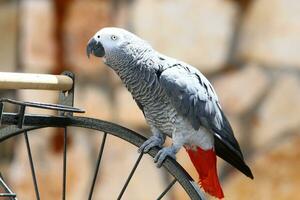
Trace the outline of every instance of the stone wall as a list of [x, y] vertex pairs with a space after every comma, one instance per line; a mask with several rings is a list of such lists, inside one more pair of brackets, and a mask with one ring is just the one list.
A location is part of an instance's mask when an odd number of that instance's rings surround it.
[[[62, 32], [63, 36], [63, 57], [64, 67], [76, 73], [76, 93], [75, 106], [87, 109], [84, 116], [92, 117], [115, 122], [134, 130], [138, 131], [147, 136], [149, 131], [142, 114], [127, 91], [122, 85], [118, 77], [98, 59], [93, 56], [89, 61], [85, 54], [85, 45], [94, 32], [105, 26], [117, 26], [127, 28], [150, 42], [157, 50], [185, 61], [193, 65], [203, 72], [212, 82], [219, 96], [222, 106], [232, 125], [238, 140], [255, 177], [253, 182], [219, 159], [219, 171], [226, 199], [300, 199], [298, 190], [300, 171], [299, 154], [300, 103], [300, 42], [300, 2], [296, 0], [258, 0], [254, 1], [214, 0], [97, 0], [70, 0], [65, 12]], [[44, 0], [24, 0], [21, 5], [21, 27], [19, 31], [21, 59], [16, 61], [14, 54], [16, 40], [16, 4], [12, 1], [0, 1], [0, 71], [13, 71], [18, 70], [35, 73], [51, 73], [56, 66], [56, 53], [58, 46], [53, 33], [57, 22], [54, 19], [54, 1]], [[79, 130], [74, 130], [74, 134], [70, 137], [68, 187], [69, 199], [82, 199], [88, 184], [87, 178], [93, 168], [101, 138], [93, 133], [81, 135]], [[43, 134], [32, 134], [31, 141], [35, 144], [34, 155], [37, 159], [39, 182], [48, 184], [42, 187], [43, 199], [56, 199], [60, 197], [60, 190], [56, 183], [60, 180], [59, 168], [61, 164], [60, 154], [53, 150], [57, 142], [51, 135], [54, 130], [48, 130]], [[96, 184], [100, 187], [95, 194], [95, 199], [105, 199], [114, 198], [120, 186], [117, 179], [125, 180], [128, 168], [136, 157], [136, 149], [112, 137], [109, 141], [113, 144], [107, 152], [103, 162], [108, 163], [101, 174], [110, 187], [101, 182]], [[24, 175], [21, 171], [28, 167], [25, 151], [24, 141], [20, 138], [17, 142], [9, 145], [15, 145], [13, 159], [8, 168], [10, 179], [18, 193], [20, 199], [32, 199], [33, 192], [30, 173]], [[164, 171], [155, 170], [151, 159], [147, 159], [142, 167], [153, 179], [145, 181], [142, 171], [126, 194], [128, 199], [145, 199], [142, 193], [136, 192], [144, 189], [151, 195], [159, 192], [169, 180]], [[57, 92], [44, 92], [22, 91], [17, 95], [22, 99], [47, 102], [57, 102]], [[183, 149], [178, 153], [178, 160], [193, 177], [197, 179], [196, 172]], [[183, 191], [178, 186], [169, 194], [168, 199], [187, 199]]]

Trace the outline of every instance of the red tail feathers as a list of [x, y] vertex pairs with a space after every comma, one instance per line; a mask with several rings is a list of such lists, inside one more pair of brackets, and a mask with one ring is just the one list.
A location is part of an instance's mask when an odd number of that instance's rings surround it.
[[186, 149], [189, 155], [191, 160], [195, 167], [199, 175], [199, 183], [203, 188], [205, 192], [220, 199], [224, 198], [224, 195], [218, 179], [216, 164], [216, 155], [213, 149], [207, 150], [206, 151], [198, 147], [195, 149]]

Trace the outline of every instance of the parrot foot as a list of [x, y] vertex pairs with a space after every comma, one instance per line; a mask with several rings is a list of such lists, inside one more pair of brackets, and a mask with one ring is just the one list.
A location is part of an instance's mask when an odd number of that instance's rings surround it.
[[156, 165], [158, 168], [162, 166], [163, 161], [165, 160], [167, 156], [169, 156], [174, 159], [176, 159], [176, 155], [177, 151], [175, 147], [173, 145], [169, 147], [165, 147], [158, 152], [154, 159], [154, 161], [156, 164]]
[[139, 153], [143, 152], [146, 153], [153, 147], [157, 146], [161, 148], [162, 147], [164, 143], [164, 139], [156, 136], [152, 136], [142, 144], [138, 150]]

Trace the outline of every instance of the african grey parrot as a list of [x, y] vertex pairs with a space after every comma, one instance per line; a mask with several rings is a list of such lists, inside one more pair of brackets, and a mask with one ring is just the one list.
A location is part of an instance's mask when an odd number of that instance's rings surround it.
[[114, 70], [119, 76], [129, 91], [132, 95], [138, 106], [142, 111], [148, 124], [153, 134], [150, 138], [143, 143], [139, 149], [140, 152], [146, 152], [155, 146], [162, 147], [165, 141], [166, 135], [172, 138], [172, 145], [161, 149], [154, 158], [154, 160], [159, 168], [167, 155], [175, 159], [175, 155], [183, 145], [184, 146], [199, 175], [199, 183], [206, 192], [218, 198], [223, 198], [224, 196], [218, 179], [216, 167], [216, 155], [224, 159], [247, 176], [253, 179], [252, 172], [245, 162], [238, 143], [233, 134], [233, 131], [221, 108], [218, 98], [215, 91], [209, 81], [195, 68], [185, 63], [166, 56], [156, 51], [145, 41], [134, 34], [119, 28], [110, 27], [101, 29], [89, 40], [87, 47], [87, 53], [88, 57], [92, 54], [103, 59], [104, 63]]

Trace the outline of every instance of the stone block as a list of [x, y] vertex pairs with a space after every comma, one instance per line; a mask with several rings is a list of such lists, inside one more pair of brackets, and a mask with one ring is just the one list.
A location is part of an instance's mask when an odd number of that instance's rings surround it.
[[256, 0], [249, 8], [249, 10], [245, 17], [241, 35], [239, 49], [237, 53], [241, 59], [251, 62], [258, 62], [270, 67], [282, 67], [286, 66], [300, 68], [300, 60], [299, 56], [300, 46], [300, 11], [299, 13], [300, 6], [300, 2], [295, 0], [274, 0], [271, 2], [268, 0]]
[[52, 68], [55, 64], [55, 41], [53, 36], [54, 18], [54, 11], [51, 5], [51, 1], [45, 0], [35, 1], [37, 0], [27, 0], [22, 2], [21, 4], [23, 11], [21, 18], [22, 28], [21, 46], [22, 50], [21, 54], [23, 63], [25, 68], [25, 72], [44, 73], [50, 72]]
[[268, 84], [268, 79], [267, 77], [260, 68], [254, 65], [247, 65], [243, 69], [222, 75], [213, 82], [214, 87], [219, 97], [222, 106], [226, 113], [234, 114], [239, 114], [247, 112], [256, 104], [258, 100], [264, 93], [267, 88]]
[[289, 199], [299, 199], [300, 171], [299, 173], [300, 163], [299, 157], [300, 155], [300, 139], [299, 134], [295, 134], [294, 136], [281, 140], [272, 148], [267, 151], [254, 155], [249, 163], [254, 175], [254, 180], [249, 179], [240, 173], [234, 173], [225, 181], [224, 186], [225, 198], [233, 200], [244, 199], [242, 200], [263, 199], [272, 199], [276, 200]]
[[17, 8], [15, 3], [11, 3], [11, 2], [6, 3], [2, 2], [0, 8], [0, 42], [1, 46], [0, 47], [0, 71], [9, 71], [7, 72], [15, 71], [16, 65], [16, 37], [17, 21], [16, 17], [17, 13]]
[[93, 56], [89, 59], [87, 58], [86, 51], [86, 46], [89, 40], [97, 31], [106, 26], [111, 26], [112, 21], [111, 16], [111, 3], [108, 1], [74, 1], [70, 6], [68, 11], [66, 15], [65, 28], [65, 42], [66, 58], [67, 65], [71, 66], [72, 70], [76, 73], [80, 74], [80, 76], [86, 76], [90, 78], [98, 78], [100, 77], [104, 67], [102, 60]]
[[258, 147], [262, 147], [269, 143], [273, 139], [278, 137], [282, 134], [289, 133], [295, 129], [299, 128], [300, 120], [300, 103], [300, 81], [297, 75], [288, 74], [284, 74], [279, 78], [273, 86], [266, 98], [257, 112], [255, 118], [255, 122], [253, 126], [253, 140], [254, 144]]
[[235, 3], [231, 1], [207, 0], [178, 0], [175, 2], [172, 0], [141, 0], [134, 3], [132, 14], [132, 25], [135, 33], [147, 41], [157, 50], [167, 55], [184, 61], [198, 68], [206, 73], [214, 72], [222, 68], [226, 62], [229, 53], [229, 49], [235, 23], [235, 17], [237, 13], [237, 7]]

